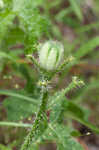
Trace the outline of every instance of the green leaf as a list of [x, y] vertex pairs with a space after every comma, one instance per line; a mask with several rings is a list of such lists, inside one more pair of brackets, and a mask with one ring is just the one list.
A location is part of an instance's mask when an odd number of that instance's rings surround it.
[[75, 130], [71, 132], [71, 136], [76, 137], [84, 136], [79, 132], [80, 131]]
[[27, 128], [32, 127], [32, 124], [28, 124], [20, 123], [12, 122], [0, 121], [0, 126], [5, 126], [16, 127], [20, 127]]
[[[67, 100], [68, 102], [66, 104], [66, 108], [67, 106], [66, 111], [67, 113], [68, 111], [73, 114], [78, 118], [80, 118], [87, 121], [88, 117], [87, 112], [83, 110], [85, 109], [83, 109], [79, 106], [72, 102], [69, 102], [69, 100]], [[87, 116], [87, 117], [86, 118], [86, 116]]]
[[0, 144], [0, 149], [3, 150], [11, 150], [11, 148], [7, 148], [9, 147], [2, 145], [4, 144]]
[[[58, 115], [57, 117], [59, 117], [59, 113], [60, 113], [58, 105], [59, 106], [61, 103], [61, 101], [63, 101], [65, 102], [63, 106], [65, 108], [61, 108], [64, 109], [62, 110], [66, 112], [65, 115], [68, 116], [68, 117], [78, 121], [88, 127], [94, 131], [94, 132], [99, 133], [99, 129], [94, 125], [92, 124], [88, 121], [89, 111], [86, 110], [81, 108], [80, 106], [72, 102], [71, 102], [64, 97], [64, 91], [66, 90], [64, 90], [56, 94], [56, 96], [52, 97], [52, 102], [50, 99], [49, 109], [51, 106], [51, 110], [54, 111], [50, 114], [52, 115], [51, 117], [51, 121], [55, 122], [53, 121], [55, 121], [54, 117], [57, 119], [55, 116], [57, 113]], [[72, 86], [68, 86], [68, 88], [67, 88], [65, 93], [72, 88], [74, 87]], [[53, 109], [54, 107], [55, 109], [55, 110]], [[64, 98], [64, 100], [62, 99]]]
[[90, 31], [90, 33], [92, 29], [97, 29], [98, 31], [99, 25], [99, 21], [97, 21], [97, 22], [86, 25], [80, 26], [80, 27], [76, 29], [77, 33], [80, 33], [81, 35], [81, 33]]
[[72, 8], [70, 6], [69, 8], [65, 9], [67, 8], [61, 10], [57, 15], [56, 13], [55, 19], [59, 22], [60, 22], [64, 20], [62, 19], [66, 17], [67, 18], [66, 14], [67, 15], [72, 12]]
[[81, 20], [83, 20], [83, 16], [80, 6], [79, 2], [76, 0], [69, 0], [70, 4], [71, 4], [72, 8], [77, 16], [79, 20], [83, 21]]
[[92, 51], [95, 49], [93, 48], [97, 48], [95, 47], [99, 46], [99, 37], [98, 36], [90, 40], [81, 46], [74, 55], [74, 57], [78, 59], [86, 55]]
[[63, 19], [63, 23], [67, 25], [72, 28], [78, 28], [80, 26], [80, 22], [77, 20], [70, 17], [64, 17]]
[[[8, 119], [9, 120], [15, 121], [18, 120], [29, 117], [30, 116], [36, 112], [37, 110], [37, 104], [39, 103], [38, 99], [33, 99], [35, 98], [28, 97], [22, 94], [25, 94], [21, 92], [16, 93], [18, 92], [9, 91], [5, 90], [0, 90], [0, 94], [10, 96], [10, 97], [5, 99], [3, 102], [3, 104], [7, 111]], [[27, 109], [28, 108], [30, 109]]]
[[[22, 7], [23, 9], [27, 2], [25, 1], [27, 0], [20, 0], [22, 1], [18, 0], [13, 0], [13, 11], [21, 11]], [[43, 2], [43, 0], [39, 0], [35, 1], [30, 0], [28, 1], [32, 3], [30, 4], [34, 7], [40, 6]]]
[[14, 54], [13, 56], [8, 53], [2, 52], [0, 52], [0, 58], [6, 58], [10, 60], [11, 60], [11, 61], [16, 63], [17, 62], [17, 58]]
[[13, 2], [12, 4], [13, 0], [3, 0], [4, 2], [4, 3], [6, 10], [7, 10], [11, 11], [12, 9]]
[[63, 116], [64, 112], [64, 105], [63, 107], [64, 103], [64, 100], [62, 100], [60, 101], [53, 106], [52, 106], [50, 114], [50, 120], [52, 124], [52, 122], [55, 123], [55, 122], [58, 123], [56, 122], [60, 123], [61, 122], [62, 123], [64, 115]]
[[11, 96], [15, 98], [23, 100], [29, 102], [34, 103], [32, 104], [37, 105], [38, 103], [36, 99], [26, 96], [25, 96], [22, 94], [20, 94], [14, 91], [10, 90], [0, 90], [0, 95], [4, 95]]
[[40, 39], [41, 36], [45, 34], [47, 35], [49, 30], [49, 23], [50, 25], [48, 18], [42, 15], [40, 15], [39, 9], [38, 11], [37, 6], [36, 8], [34, 4], [33, 6], [34, 2], [31, 0], [24, 0], [24, 4], [21, 8], [20, 6], [21, 9], [19, 9], [19, 15], [21, 22], [21, 26], [24, 27], [26, 33], [25, 42], [25, 47], [28, 52], [28, 50], [31, 51], [29, 50], [30, 48], [32, 52], [35, 50], [37, 50], [37, 40]]
[[18, 47], [15, 49], [14, 47], [17, 45], [22, 45], [23, 47], [25, 34], [23, 30], [23, 29], [19, 27], [20, 26], [16, 24], [16, 25], [11, 26], [7, 33], [7, 34], [3, 39], [1, 46], [1, 49], [7, 51], [11, 52], [10, 51], [13, 53], [15, 53], [16, 49], [17, 50], [22, 48], [18, 48]]
[[21, 120], [28, 117], [32, 115], [37, 111], [37, 107], [30, 102], [24, 101], [18, 98], [12, 97], [8, 97], [10, 98], [6, 98], [3, 103], [3, 105], [6, 109], [7, 113], [7, 117], [9, 121], [12, 121]]
[[76, 140], [70, 139], [66, 139], [67, 141], [66, 140], [66, 145], [58, 144], [57, 145], [57, 150], [67, 150], [65, 149], [70, 150], [84, 150], [79, 143], [76, 142]]
[[54, 139], [56, 142], [57, 146], [57, 150], [83, 150], [83, 149], [80, 144], [75, 140], [77, 139], [72, 138], [70, 135], [72, 129], [68, 127], [61, 125], [57, 124], [53, 124], [49, 126], [49, 127], [51, 131], [49, 133], [53, 135]]
[[15, 16], [15, 15], [16, 14], [11, 11], [6, 10], [5, 12], [4, 10], [4, 12], [0, 14], [0, 44], [2, 40], [7, 33], [9, 25], [10, 26], [12, 26], [13, 22], [12, 22]]
[[76, 104], [67, 100], [66, 105], [66, 107], [64, 104], [66, 114], [65, 115], [72, 119], [76, 120], [82, 124], [90, 128], [90, 130], [91, 128], [93, 132], [94, 130], [94, 132], [99, 134], [99, 128], [98, 128], [90, 122], [88, 120], [88, 115], [86, 118], [86, 113], [87, 115], [86, 110], [85, 112], [82, 108], [81, 110], [81, 107], [80, 107]]

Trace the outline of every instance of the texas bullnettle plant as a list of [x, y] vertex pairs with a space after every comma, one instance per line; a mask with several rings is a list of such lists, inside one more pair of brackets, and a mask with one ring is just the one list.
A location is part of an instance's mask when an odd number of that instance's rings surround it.
[[[1, 79], [4, 83], [0, 82], [0, 86], [3, 85], [0, 89], [0, 95], [6, 95], [0, 105], [0, 110], [1, 111], [2, 106], [7, 113], [6, 118], [4, 118], [1, 112], [0, 118], [3, 120], [0, 122], [0, 126], [4, 126], [17, 127], [15, 130], [10, 133], [15, 133], [16, 137], [10, 137], [9, 133], [3, 133], [5, 138], [9, 136], [9, 140], [8, 144], [4, 138], [3, 142], [5, 144], [0, 144], [0, 149], [11, 150], [15, 147], [19, 150], [39, 150], [39, 148], [42, 144], [51, 143], [55, 143], [57, 150], [83, 150], [82, 146], [77, 141], [75, 137], [83, 136], [74, 127], [72, 120], [74, 120], [86, 126], [99, 135], [99, 129], [88, 121], [89, 115], [89, 110], [82, 106], [82, 101], [87, 92], [95, 87], [99, 88], [99, 84], [98, 76], [92, 76], [96, 78], [89, 80], [89, 77], [85, 87], [83, 80], [87, 81], [85, 76], [85, 72], [81, 73], [75, 72], [76, 64], [78, 68], [86, 66], [90, 62], [90, 58], [94, 60], [98, 52], [94, 53], [94, 49], [99, 46], [99, 36], [89, 39], [89, 33], [94, 26], [90, 24], [87, 26], [81, 23], [83, 18], [82, 10], [76, 0], [69, 0], [65, 2], [69, 4], [69, 7], [58, 9], [63, 5], [64, 2], [60, 0], [54, 0], [50, 2], [46, 0], [0, 0], [0, 75]], [[77, 35], [77, 38], [70, 44], [65, 36], [60, 32], [60, 28], [65, 27], [66, 24], [66, 27], [70, 26]], [[28, 129], [28, 135], [24, 139], [24, 131], [18, 127], [23, 127]], [[54, 15], [52, 10], [57, 8]], [[11, 139], [16, 139], [15, 144]], [[33, 118], [34, 116], [36, 120], [32, 122]], [[28, 123], [24, 123], [24, 118], [26, 122], [31, 121]], [[23, 134], [19, 134], [20, 129]], [[79, 74], [79, 78], [75, 75]], [[74, 14], [72, 19], [71, 14]], [[17, 77], [19, 80], [15, 81]], [[22, 86], [20, 82], [20, 81], [22, 81]], [[77, 21], [72, 21], [76, 19]], [[1, 147], [2, 145], [5, 149]], [[75, 76], [73, 76], [74, 72]], [[94, 80], [94, 82], [90, 81]]]
[[[40, 45], [40, 47], [38, 51], [39, 61], [36, 60], [33, 55], [27, 55], [33, 62], [41, 75], [41, 81], [40, 79], [39, 84], [41, 91], [41, 99], [37, 114], [36, 113], [36, 118], [29, 133], [25, 139], [21, 148], [21, 150], [26, 150], [31, 146], [32, 142], [38, 139], [40, 135], [42, 135], [45, 130], [47, 129], [49, 122], [48, 123], [48, 118], [46, 114], [47, 109], [47, 105], [49, 97], [48, 98], [49, 92], [48, 84], [51, 83], [51, 79], [56, 75], [56, 73], [60, 72], [65, 69], [67, 63], [69, 63], [74, 60], [73, 57], [71, 57], [65, 61], [63, 61], [64, 52], [64, 48], [62, 44], [60, 42], [56, 41], [49, 40], [51, 41], [46, 41], [45, 43]], [[73, 88], [74, 88], [78, 86], [84, 85], [84, 82], [80, 80], [76, 77], [73, 77], [72, 82], [67, 88], [62, 90], [61, 94], [59, 95], [58, 99], [64, 97], [64, 96], [67, 92]]]

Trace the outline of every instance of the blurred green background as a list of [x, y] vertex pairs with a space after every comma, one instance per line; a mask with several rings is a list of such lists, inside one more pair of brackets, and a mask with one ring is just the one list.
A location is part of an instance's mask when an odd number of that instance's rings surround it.
[[[89, 119], [91, 123], [99, 128], [99, 0], [43, 0], [23, 0], [0, 0], [0, 150], [17, 150], [22, 142], [24, 137], [27, 133], [26, 129], [14, 127], [4, 126], [1, 123], [11, 121], [17, 122], [32, 123], [34, 119], [34, 115], [37, 110], [37, 107], [28, 102], [28, 110], [27, 107], [27, 101], [22, 101], [22, 99], [26, 99], [30, 101], [34, 99], [35, 103], [39, 102], [40, 92], [39, 94], [40, 88], [36, 85], [40, 77], [37, 70], [34, 66], [32, 62], [25, 56], [28, 54], [33, 54], [37, 59], [37, 52], [39, 44], [49, 39], [61, 41], [64, 46], [64, 59], [66, 59], [70, 56], [74, 56], [77, 60], [77, 62], [68, 66], [63, 72], [59, 74], [53, 79], [51, 93], [52, 93], [65, 87], [70, 83], [72, 76], [77, 76], [85, 82], [85, 86], [80, 88], [75, 89], [68, 93], [67, 97], [74, 103], [82, 108], [84, 112], [85, 117]], [[83, 136], [79, 139], [85, 149], [86, 150], [89, 144], [89, 150], [96, 150], [97, 146], [99, 150], [99, 138], [96, 134], [89, 130], [90, 126], [86, 127], [88, 125], [82, 121], [77, 121], [77, 118], [76, 121], [73, 121], [73, 127], [79, 130]], [[54, 144], [47, 144], [41, 149], [56, 149]], [[90, 131], [90, 135], [86, 137], [86, 133]]]

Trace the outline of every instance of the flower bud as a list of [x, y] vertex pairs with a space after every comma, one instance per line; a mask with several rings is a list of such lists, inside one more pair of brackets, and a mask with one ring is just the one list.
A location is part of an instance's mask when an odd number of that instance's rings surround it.
[[48, 70], [52, 70], [56, 69], [59, 65], [63, 57], [64, 50], [63, 46], [60, 42], [56, 41], [48, 41], [44, 43], [41, 47], [39, 53], [39, 60], [40, 64], [44, 69]]

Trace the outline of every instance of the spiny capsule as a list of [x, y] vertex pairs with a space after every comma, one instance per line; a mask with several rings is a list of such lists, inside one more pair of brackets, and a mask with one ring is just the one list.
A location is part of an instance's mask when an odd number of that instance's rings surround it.
[[57, 41], [48, 41], [43, 44], [42, 45], [39, 51], [39, 60], [40, 64], [44, 69], [49, 70], [55, 70], [59, 65], [60, 64], [63, 57], [64, 51], [63, 45], [61, 43]]

